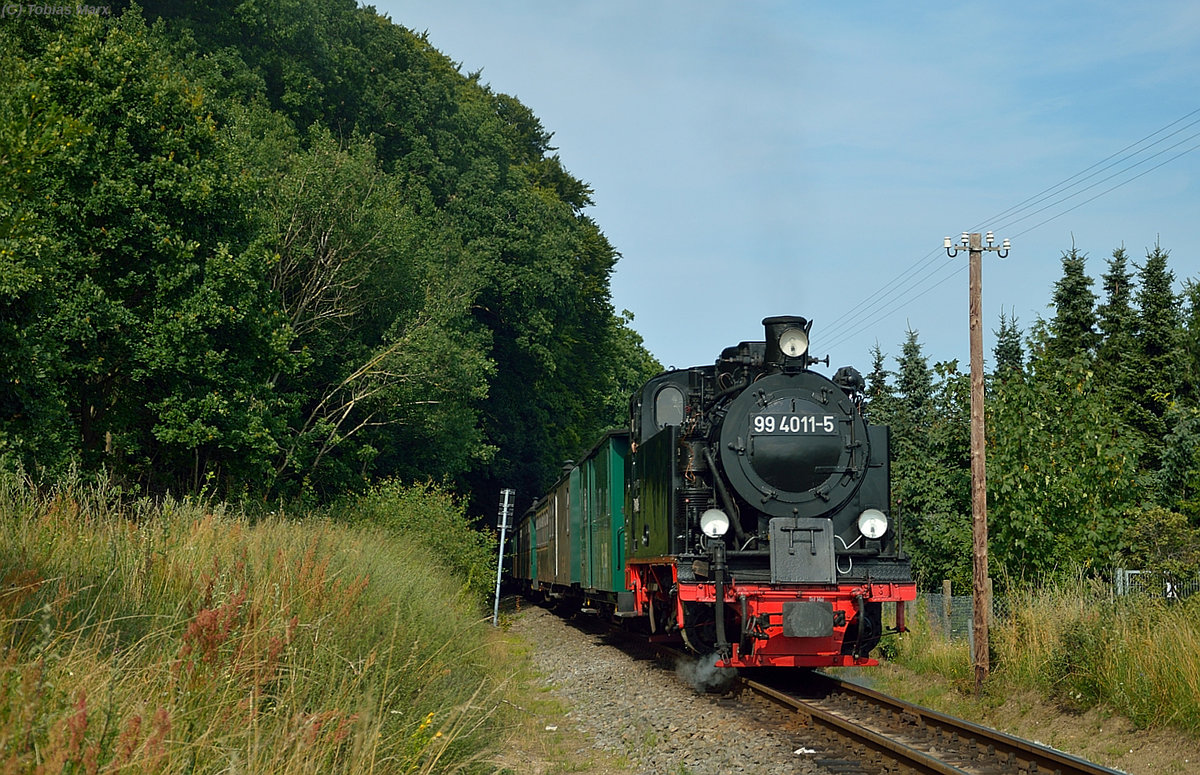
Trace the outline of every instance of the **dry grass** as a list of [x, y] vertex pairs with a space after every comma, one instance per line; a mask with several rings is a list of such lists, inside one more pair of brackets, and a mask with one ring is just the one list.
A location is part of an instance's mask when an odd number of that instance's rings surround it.
[[483, 761], [502, 731], [507, 677], [516, 669], [472, 598], [442, 572], [420, 546], [375, 529], [348, 529], [317, 519], [290, 519], [280, 515], [254, 522], [219, 505], [171, 501], [122, 505], [102, 489], [67, 485], [45, 496], [12, 479], [0, 482], [0, 773], [220, 772], [285, 773], [413, 773], [491, 770]]
[[[1033, 589], [1009, 596], [1009, 615], [996, 620], [990, 629], [991, 673], [987, 688], [991, 703], [1002, 702], [1006, 695], [1037, 694], [1073, 713], [1097, 709], [1122, 715], [1141, 729], [1173, 729], [1191, 735], [1200, 735], [1200, 599], [1173, 601], [1140, 597], [1114, 598], [1106, 584], [1080, 579], [1073, 584]], [[912, 631], [897, 642], [893, 661], [918, 673], [942, 676], [965, 695], [973, 695], [974, 681], [967, 639], [951, 639], [929, 626], [927, 613], [919, 606], [909, 621]]]
[[1084, 710], [1102, 705], [1114, 709], [1144, 728], [1169, 727], [1200, 735], [1200, 600], [1166, 600], [1137, 596], [1113, 598], [1106, 585], [1082, 581], [1073, 585], [1027, 592], [1017, 598], [1010, 619], [998, 627], [994, 647], [1000, 675], [1010, 685], [1035, 687], [1071, 708]]

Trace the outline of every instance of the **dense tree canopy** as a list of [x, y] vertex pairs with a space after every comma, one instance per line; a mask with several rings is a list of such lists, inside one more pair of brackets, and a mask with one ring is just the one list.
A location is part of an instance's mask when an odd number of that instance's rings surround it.
[[504, 483], [532, 496], [600, 429], [621, 421], [614, 396], [658, 369], [609, 300], [609, 279], [618, 255], [585, 211], [592, 191], [563, 169], [546, 131], [527, 107], [466, 75], [421, 37], [353, 2], [226, 2], [114, 7], [114, 15], [43, 17], [0, 28], [0, 59], [14, 86], [0, 95], [0, 158], [7, 182], [0, 197], [0, 435], [2, 463], [51, 473], [70, 465], [110, 473], [138, 488], [330, 496], [386, 476], [450, 481], [486, 490]]
[[[11, 241], [10, 255], [39, 269], [37, 281], [17, 290], [11, 302], [28, 314], [10, 322], [30, 351], [32, 371], [23, 382], [10, 382], [11, 438], [34, 439], [48, 426], [59, 430], [57, 443], [36, 461], [52, 465], [74, 451], [88, 468], [106, 459], [149, 484], [199, 484], [200, 475], [234, 467], [262, 476], [278, 402], [261, 375], [292, 367], [285, 344], [291, 336], [277, 310], [260, 302], [271, 255], [253, 244], [247, 187], [224, 162], [221, 139], [204, 94], [148, 36], [141, 19], [132, 13], [110, 24], [82, 17], [48, 42], [37, 60], [8, 59], [23, 71], [22, 92], [41, 112], [64, 117], [68, 134], [29, 164], [30, 184], [12, 204], [36, 213], [27, 233]], [[20, 420], [38, 416], [36, 427]]]

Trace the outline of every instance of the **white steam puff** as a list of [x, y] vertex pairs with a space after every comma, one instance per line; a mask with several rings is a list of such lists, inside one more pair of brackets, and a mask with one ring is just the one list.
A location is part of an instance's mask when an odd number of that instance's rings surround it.
[[698, 692], [724, 692], [730, 687], [737, 674], [736, 668], [722, 668], [715, 666], [720, 656], [714, 653], [694, 658], [684, 657], [679, 659], [676, 664], [676, 674]]

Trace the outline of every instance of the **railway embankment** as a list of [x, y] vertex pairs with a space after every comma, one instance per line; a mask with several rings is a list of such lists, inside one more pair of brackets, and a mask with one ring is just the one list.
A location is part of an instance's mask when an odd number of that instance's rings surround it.
[[[430, 489], [386, 491], [354, 514], [258, 513], [204, 499], [128, 499], [115, 488], [66, 482], [43, 491], [15, 477], [0, 475], [0, 771], [57, 772], [431, 773], [484, 763], [500, 748], [511, 721], [510, 694], [522, 662], [481, 614], [481, 594], [452, 569], [467, 561], [453, 535], [467, 528], [453, 500]], [[411, 522], [455, 546], [450, 555], [419, 539], [399, 523], [380, 524], [373, 514], [403, 505]]]
[[[512, 742], [504, 761], [523, 762], [511, 771], [539, 775], [566, 771], [598, 775], [632, 775], [636, 773], [721, 773], [823, 772], [816, 760], [826, 756], [812, 732], [785, 716], [773, 715], [769, 709], [744, 706], [690, 685], [674, 666], [614, 644], [602, 630], [584, 620], [570, 623], [553, 613], [537, 607], [523, 607], [509, 618], [511, 636], [527, 643], [536, 681], [544, 688], [548, 701], [528, 715], [524, 738]], [[941, 673], [931, 662], [918, 669], [887, 663], [858, 673], [857, 678], [899, 698], [930, 707], [1136, 775], [1170, 775], [1200, 771], [1200, 742], [1189, 734], [1168, 728], [1143, 729], [1108, 708], [1073, 710], [1031, 688], [1000, 687], [978, 699], [969, 691], [969, 681]]]

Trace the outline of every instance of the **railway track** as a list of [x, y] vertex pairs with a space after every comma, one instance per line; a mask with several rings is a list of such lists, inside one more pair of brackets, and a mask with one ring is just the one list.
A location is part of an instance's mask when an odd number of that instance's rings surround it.
[[[719, 702], [743, 705], [750, 718], [773, 727], [795, 729], [801, 752], [824, 770], [842, 775], [897, 775], [905, 773], [948, 775], [1125, 775], [1120, 772], [1066, 753], [876, 692], [868, 688], [816, 671], [743, 671], [732, 688]], [[630, 654], [666, 656], [675, 664], [681, 659], [696, 660], [664, 642], [650, 643], [643, 636], [609, 626], [600, 619], [576, 618], [576, 627], [597, 633], [607, 631], [610, 642]]]
[[816, 761], [840, 773], [933, 773], [944, 775], [1121, 775], [1116, 771], [1013, 736], [896, 699], [822, 673], [811, 673], [801, 685], [773, 679], [759, 680], [742, 679], [745, 688], [796, 713], [824, 739], [826, 752], [835, 751], [838, 758]]

